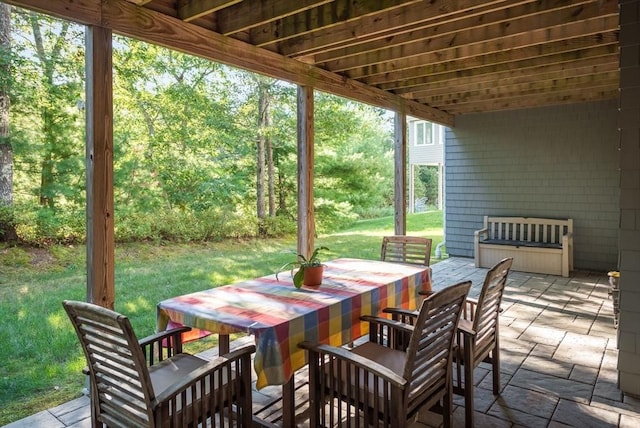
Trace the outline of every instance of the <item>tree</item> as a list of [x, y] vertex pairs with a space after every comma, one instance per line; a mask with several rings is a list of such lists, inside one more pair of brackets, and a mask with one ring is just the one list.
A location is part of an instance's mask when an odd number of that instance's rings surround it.
[[10, 6], [0, 2], [0, 204], [8, 206], [12, 204], [13, 159], [12, 148], [9, 137], [9, 118], [10, 98], [9, 94], [10, 76], [10, 47], [11, 43], [10, 38]]
[[416, 195], [421, 194], [425, 197], [428, 205], [437, 205], [439, 189], [438, 184], [439, 179], [437, 166], [430, 166], [420, 165], [418, 168], [418, 180], [421, 185], [417, 185], [416, 187], [421, 187], [421, 191], [417, 189]]
[[84, 84], [84, 31], [81, 26], [19, 9], [14, 9], [12, 16], [15, 38], [13, 47], [16, 66], [12, 96], [12, 130], [12, 144], [14, 151], [14, 186], [19, 185], [21, 194], [36, 195], [39, 205], [51, 213], [40, 211], [39, 215], [51, 216], [56, 209], [64, 207], [63, 211], [69, 212], [69, 208], [84, 217], [84, 148], [82, 116], [78, 106], [83, 94]]
[[68, 125], [64, 122], [68, 115], [59, 103], [67, 101], [71, 104], [74, 99], [79, 99], [81, 87], [79, 80], [66, 80], [69, 76], [64, 76], [65, 80], [57, 81], [59, 71], [58, 67], [71, 59], [63, 56], [63, 51], [67, 42], [67, 38], [70, 27], [70, 22], [60, 20], [56, 35], [50, 34], [48, 38], [50, 45], [46, 44], [42, 32], [41, 23], [42, 17], [34, 13], [29, 13], [28, 18], [32, 30], [37, 56], [42, 74], [42, 87], [44, 91], [44, 101], [40, 112], [43, 125], [42, 129], [46, 149], [41, 163], [40, 204], [55, 209], [56, 196], [59, 192], [57, 186], [58, 182], [56, 175], [70, 166], [66, 163], [73, 157], [73, 150], [67, 139]]
[[[270, 113], [274, 81], [268, 78], [256, 75], [255, 80], [257, 84], [258, 100], [258, 124], [257, 153], [257, 169], [256, 167], [257, 178], [256, 182], [258, 228], [258, 234], [262, 236], [266, 235], [267, 231], [264, 225], [267, 214], [265, 207], [265, 199], [268, 200], [268, 217], [275, 217], [276, 213], [275, 194], [275, 171], [273, 147], [271, 133], [271, 118]], [[266, 185], [267, 197], [265, 198], [265, 167], [267, 181]]]
[[10, 34], [10, 6], [0, 2], [0, 241], [9, 241], [17, 238], [10, 209], [13, 204], [13, 150], [10, 138], [9, 118], [10, 98], [9, 90], [11, 77], [10, 60], [11, 41]]
[[258, 216], [258, 235], [263, 236], [267, 233], [264, 225], [264, 221], [266, 217], [265, 202], [265, 147], [269, 138], [267, 134], [269, 125], [269, 101], [268, 88], [262, 79], [258, 79], [258, 130], [256, 158], [257, 159], [256, 172], [257, 218]]

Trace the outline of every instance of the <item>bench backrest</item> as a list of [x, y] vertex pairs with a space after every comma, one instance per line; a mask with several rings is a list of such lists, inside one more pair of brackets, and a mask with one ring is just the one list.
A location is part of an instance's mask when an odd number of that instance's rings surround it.
[[496, 239], [518, 241], [536, 242], [552, 244], [561, 244], [563, 236], [569, 233], [573, 233], [573, 219], [557, 219], [526, 217], [504, 217], [484, 216], [484, 227], [488, 229], [489, 239]]

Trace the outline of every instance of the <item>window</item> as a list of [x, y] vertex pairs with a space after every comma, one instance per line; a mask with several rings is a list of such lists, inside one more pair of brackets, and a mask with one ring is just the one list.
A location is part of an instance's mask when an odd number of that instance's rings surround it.
[[414, 130], [415, 132], [415, 145], [418, 146], [426, 145], [430, 145], [434, 144], [434, 133], [435, 129], [434, 125], [430, 122], [420, 121], [416, 121]]

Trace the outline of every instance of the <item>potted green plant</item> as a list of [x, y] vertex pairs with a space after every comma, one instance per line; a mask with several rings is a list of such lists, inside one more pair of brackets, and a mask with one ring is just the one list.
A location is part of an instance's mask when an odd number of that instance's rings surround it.
[[[296, 255], [296, 260], [284, 264], [276, 274], [276, 279], [278, 279], [278, 274], [284, 270], [290, 267], [293, 279], [293, 283], [296, 288], [300, 288], [303, 284], [310, 287], [316, 287], [320, 285], [322, 281], [323, 266], [320, 257], [320, 251], [329, 251], [328, 247], [320, 246], [321, 247], [316, 247], [312, 254], [306, 257], [302, 254], [294, 252], [292, 253]], [[294, 273], [295, 268], [299, 269]]]

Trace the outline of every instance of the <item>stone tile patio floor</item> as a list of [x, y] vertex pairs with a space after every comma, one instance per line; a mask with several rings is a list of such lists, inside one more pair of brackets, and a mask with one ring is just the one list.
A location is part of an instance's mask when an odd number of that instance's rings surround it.
[[[501, 354], [501, 395], [492, 396], [489, 366], [477, 368], [475, 373], [476, 387], [475, 407], [477, 427], [547, 427], [552, 428], [568, 426], [585, 427], [640, 427], [640, 399], [623, 395], [617, 387], [617, 361], [616, 330], [613, 325], [612, 303], [608, 294], [609, 286], [607, 274], [581, 271], [575, 271], [570, 278], [517, 272], [511, 272], [503, 301], [503, 311], [500, 318]], [[89, 401], [86, 396], [7, 425], [3, 428], [50, 427], [89, 427]], [[487, 270], [474, 268], [473, 260], [464, 258], [450, 258], [433, 265], [433, 281], [435, 290], [468, 278], [473, 281], [472, 295], [477, 295]], [[254, 409], [277, 397], [280, 391], [279, 387], [270, 387], [254, 392]], [[418, 415], [413, 427], [440, 427], [442, 418], [425, 410]], [[464, 427], [463, 399], [455, 396], [454, 427]], [[301, 372], [296, 378], [301, 385], [307, 374]], [[306, 394], [303, 386], [298, 392], [302, 399]], [[304, 418], [301, 414], [299, 426], [305, 426]]]

